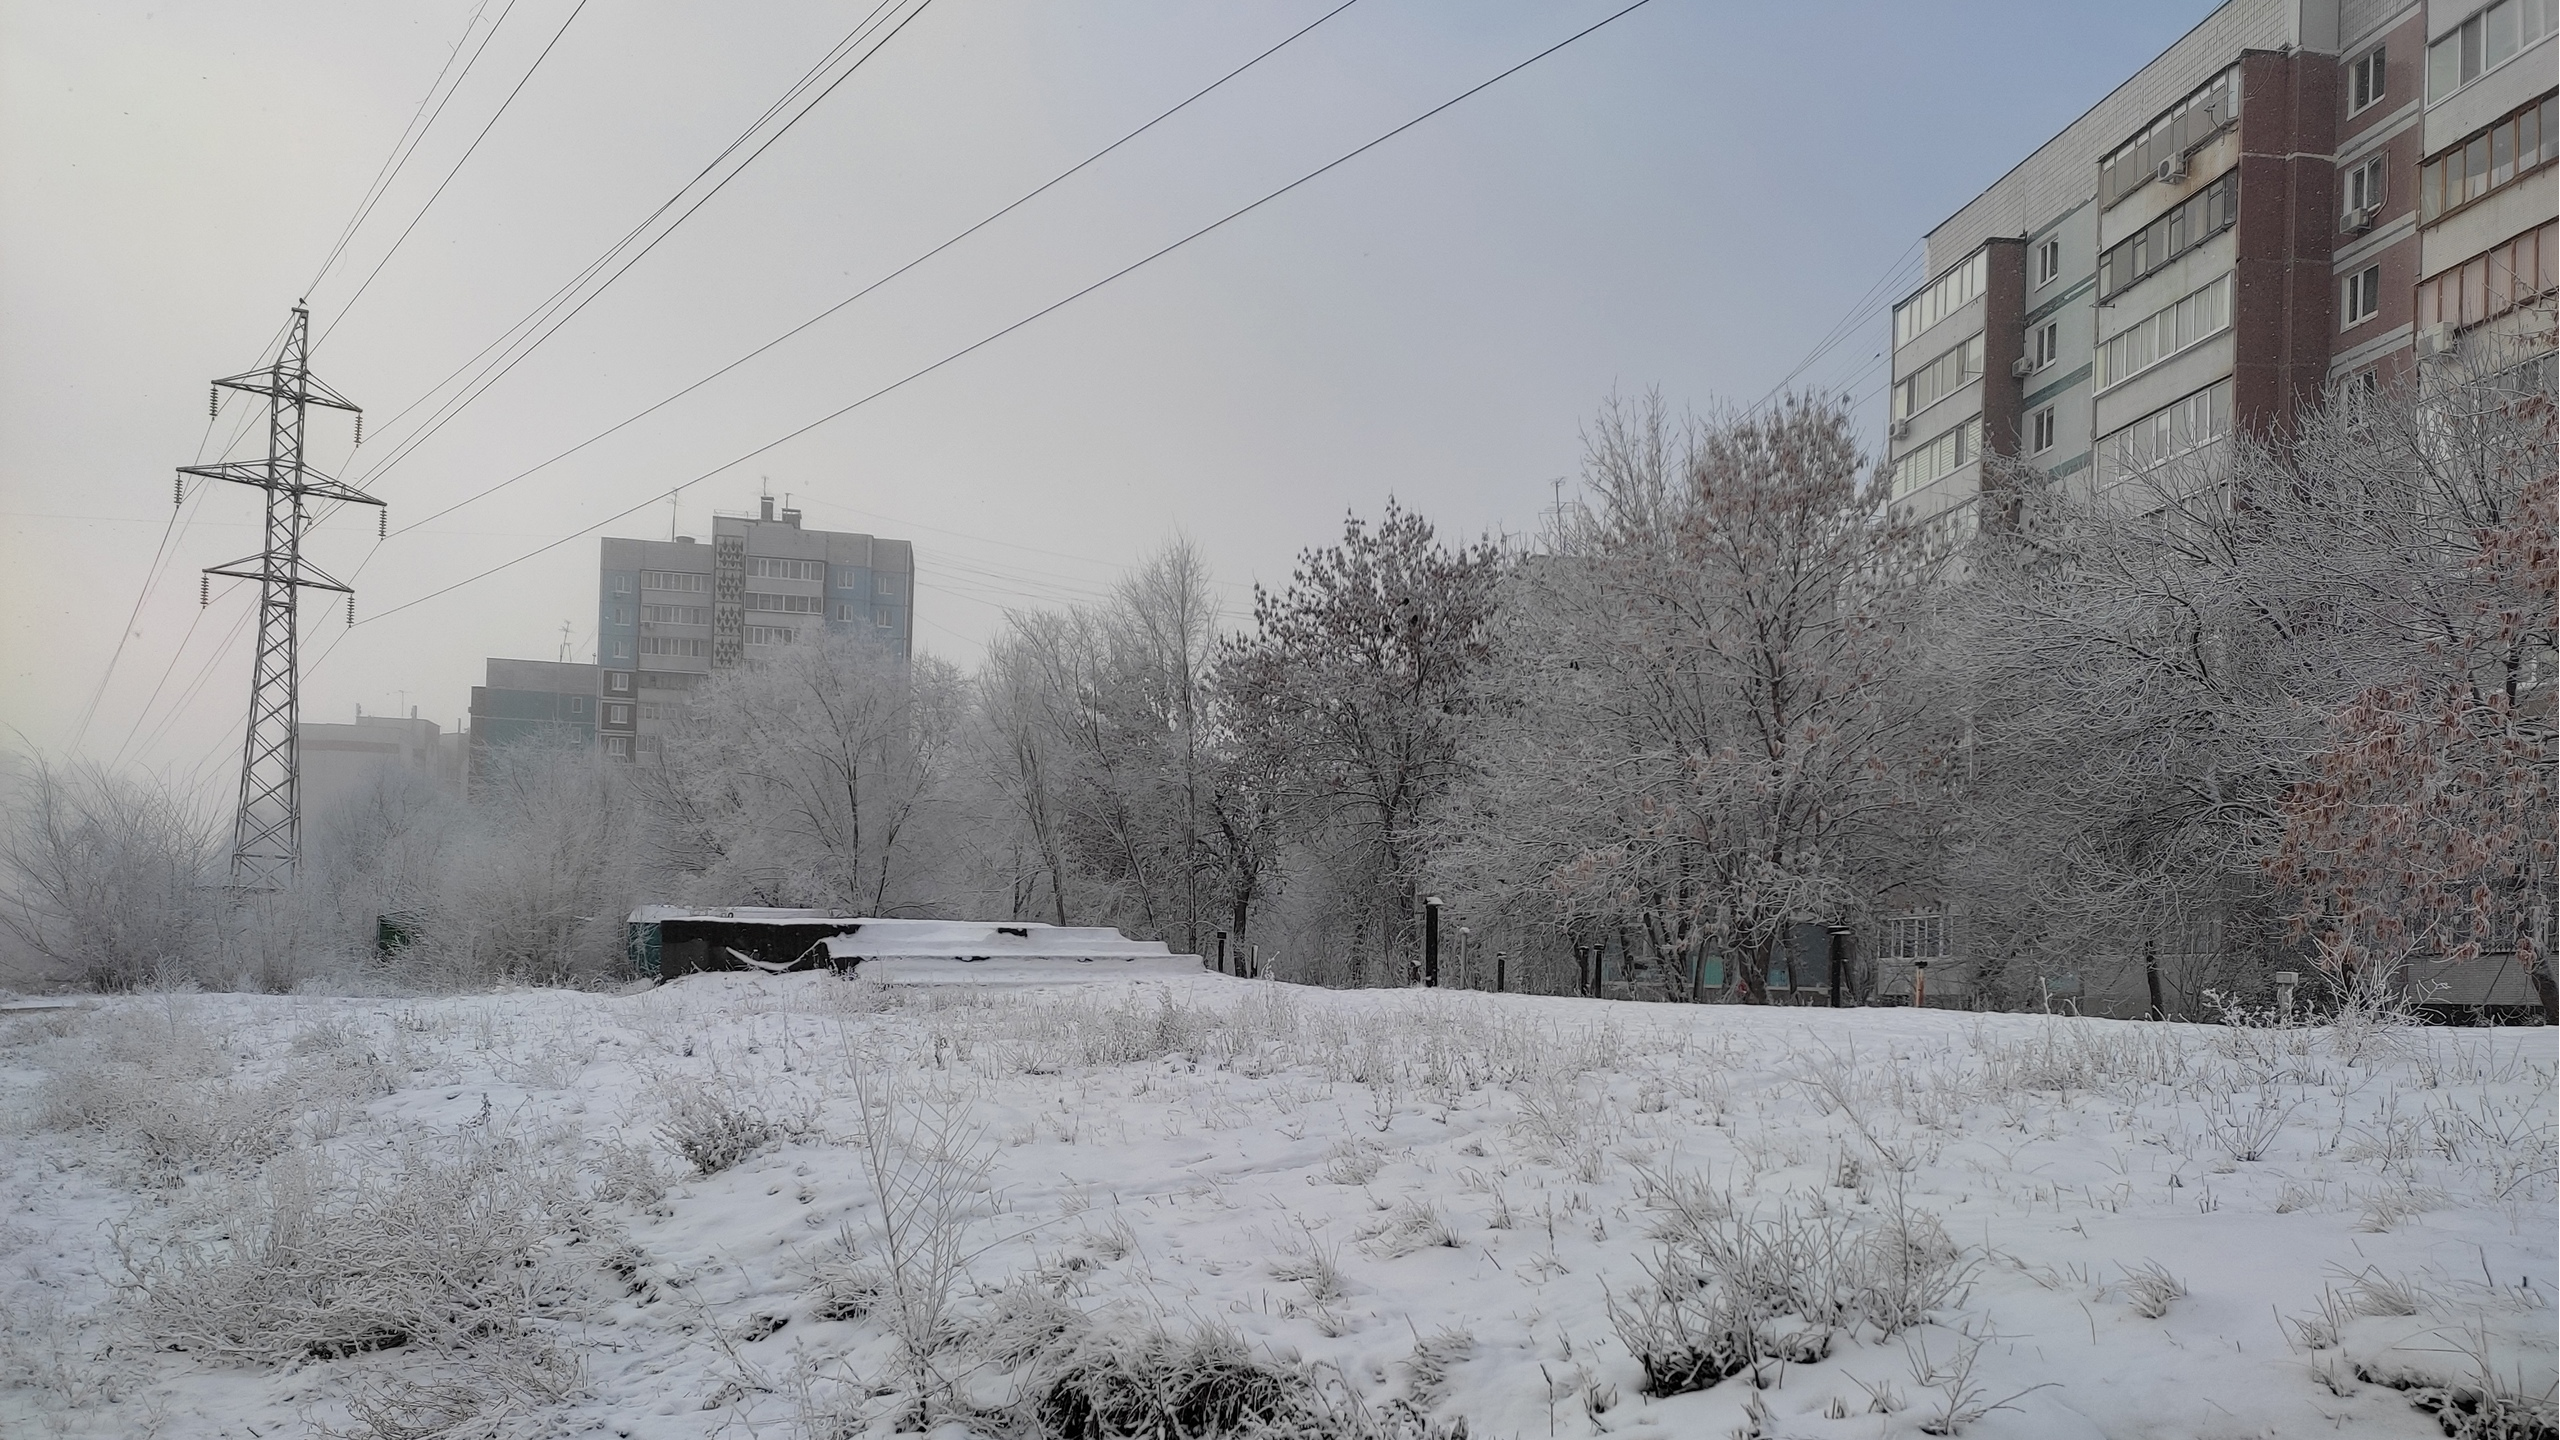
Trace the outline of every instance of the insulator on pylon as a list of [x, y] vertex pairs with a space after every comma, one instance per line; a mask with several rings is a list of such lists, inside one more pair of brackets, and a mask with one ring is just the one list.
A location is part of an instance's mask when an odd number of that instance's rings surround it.
[[210, 388], [208, 414], [209, 418], [217, 418], [220, 399], [220, 387], [217, 385]]
[[354, 426], [354, 444], [361, 445], [363, 438], [363, 415], [360, 411], [355, 415]]
[[387, 538], [387, 507], [380, 507], [378, 511], [378, 538]]
[[200, 607], [209, 606], [209, 576], [200, 576]]
[[184, 497], [183, 487], [185, 478], [181, 475], [174, 478], [174, 485], [173, 504], [182, 505]]
[[355, 622], [355, 599], [351, 593], [346, 599], [346, 623], [351, 627]]

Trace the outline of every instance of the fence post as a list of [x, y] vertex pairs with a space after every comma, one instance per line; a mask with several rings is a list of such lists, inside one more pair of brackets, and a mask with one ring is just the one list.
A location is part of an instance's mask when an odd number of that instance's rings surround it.
[[1925, 1008], [1925, 984], [1928, 961], [1924, 959], [1914, 959], [1913, 1008]]
[[1424, 971], [1424, 985], [1429, 988], [1438, 988], [1440, 983], [1439, 958], [1440, 917], [1442, 903], [1440, 897], [1429, 896], [1425, 898]]
[[1496, 976], [1498, 993], [1507, 993], [1507, 952], [1496, 951]]
[[1847, 942], [1850, 932], [1844, 927], [1834, 926], [1829, 928], [1829, 1003], [1831, 1008], [1841, 1008], [1843, 1001], [1843, 981], [1842, 974], [1847, 958]]
[[1224, 929], [1220, 929], [1215, 932], [1216, 942], [1216, 961], [1219, 972], [1223, 974], [1233, 974], [1230, 961], [1229, 944], [1229, 932]]

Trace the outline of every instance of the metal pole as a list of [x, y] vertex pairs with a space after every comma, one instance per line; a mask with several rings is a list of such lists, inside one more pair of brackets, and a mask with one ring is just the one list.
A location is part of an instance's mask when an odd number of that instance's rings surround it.
[[1843, 996], [1843, 973], [1847, 956], [1848, 929], [1833, 926], [1830, 930], [1829, 1001], [1831, 1008], [1841, 1008]]
[[1914, 1008], [1925, 1008], [1925, 984], [1928, 962], [1923, 959], [1914, 961], [1913, 999], [1912, 1003]]
[[1496, 976], [1498, 993], [1507, 993], [1507, 952], [1497, 950], [1496, 955]]
[[1441, 900], [1436, 896], [1427, 896], [1425, 900], [1424, 983], [1427, 988], [1439, 987], [1439, 943]]
[[1217, 968], [1221, 974], [1232, 974], [1229, 951], [1229, 932], [1223, 929], [1215, 931]]

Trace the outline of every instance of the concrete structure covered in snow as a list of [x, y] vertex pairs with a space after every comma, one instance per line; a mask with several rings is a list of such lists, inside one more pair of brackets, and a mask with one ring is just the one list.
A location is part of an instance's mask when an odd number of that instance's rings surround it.
[[1048, 983], [1092, 979], [1200, 975], [1207, 970], [1199, 956], [1174, 954], [1162, 941], [1137, 941], [1110, 927], [1066, 927], [1026, 922], [946, 921], [847, 916], [811, 909], [650, 905], [631, 912], [629, 951], [633, 969], [667, 980], [698, 972], [753, 970], [771, 974], [825, 968], [896, 982]]

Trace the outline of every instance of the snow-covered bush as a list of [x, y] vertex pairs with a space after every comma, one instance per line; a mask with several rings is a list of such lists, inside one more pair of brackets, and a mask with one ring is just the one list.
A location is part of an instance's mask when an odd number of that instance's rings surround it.
[[513, 1136], [490, 1134], [406, 1148], [395, 1170], [371, 1171], [297, 1153], [271, 1164], [260, 1181], [231, 1188], [201, 1231], [157, 1238], [130, 1224], [115, 1237], [137, 1323], [154, 1344], [202, 1356], [268, 1365], [412, 1346], [452, 1355], [525, 1342], [537, 1320], [577, 1312], [589, 1292], [560, 1249], [578, 1219], [569, 1181]]
[[1812, 1363], [1828, 1355], [1837, 1339], [1854, 1339], [1863, 1331], [1891, 1337], [1957, 1300], [1974, 1266], [1934, 1218], [1908, 1207], [1897, 1193], [1877, 1216], [1855, 1217], [1816, 1194], [1745, 1208], [1697, 1183], [1655, 1183], [1648, 1188], [1661, 1245], [1647, 1270], [1649, 1282], [1626, 1301], [1610, 1296], [1607, 1310], [1621, 1340], [1644, 1367], [1647, 1395], [1662, 1397], [1704, 1389], [1768, 1362]]

